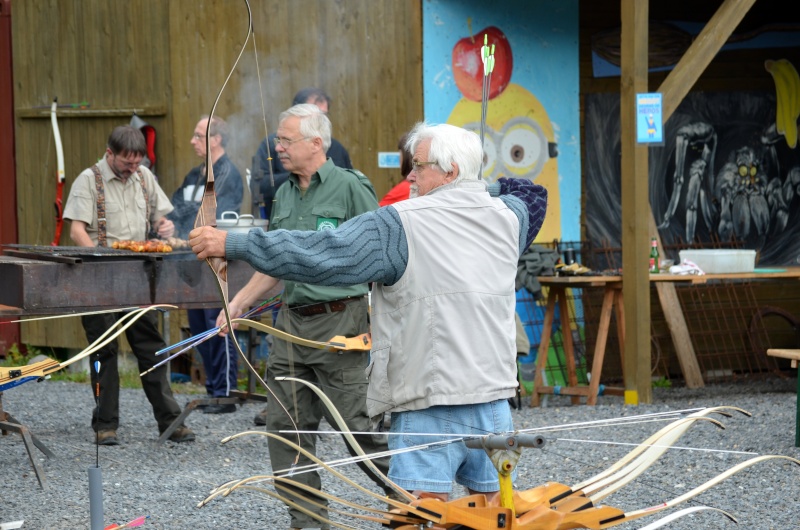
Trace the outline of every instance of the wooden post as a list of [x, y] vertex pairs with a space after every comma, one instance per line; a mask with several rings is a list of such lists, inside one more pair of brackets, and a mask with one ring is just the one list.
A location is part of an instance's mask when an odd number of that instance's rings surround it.
[[635, 104], [636, 94], [647, 92], [648, 72], [648, 28], [649, 0], [622, 0], [621, 13], [622, 22], [621, 47], [621, 132], [622, 157], [621, 170], [622, 228], [623, 294], [627, 335], [625, 339], [628, 353], [625, 357], [624, 376], [625, 404], [651, 403], [650, 334], [650, 301], [648, 261], [648, 224], [642, 221], [649, 213], [649, 196], [648, 147], [636, 143], [636, 125]]

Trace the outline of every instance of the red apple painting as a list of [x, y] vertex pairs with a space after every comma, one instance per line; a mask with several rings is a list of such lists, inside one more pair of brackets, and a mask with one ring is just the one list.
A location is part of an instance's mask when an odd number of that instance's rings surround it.
[[460, 39], [455, 45], [452, 52], [452, 66], [455, 83], [464, 97], [472, 101], [481, 101], [484, 72], [481, 54], [481, 49], [484, 43], [484, 35], [488, 36], [487, 46], [495, 45], [495, 68], [491, 75], [489, 91], [489, 99], [496, 97], [509, 85], [513, 68], [513, 63], [511, 47], [507, 38], [501, 30], [494, 26], [489, 26], [474, 35]]

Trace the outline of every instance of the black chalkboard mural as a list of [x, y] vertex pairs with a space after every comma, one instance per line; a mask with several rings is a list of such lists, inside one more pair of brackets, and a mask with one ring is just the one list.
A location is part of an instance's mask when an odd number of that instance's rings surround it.
[[[651, 147], [649, 151], [649, 187], [651, 207], [664, 244], [711, 244], [759, 250], [759, 265], [796, 265], [800, 250], [800, 150], [797, 146], [797, 115], [800, 111], [800, 102], [791, 99], [779, 106], [774, 92], [732, 92], [728, 93], [690, 93], [664, 126], [664, 146]], [[585, 219], [588, 236], [593, 246], [621, 246], [620, 156], [619, 94], [587, 94], [585, 111], [586, 145]], [[776, 105], [780, 118], [776, 127]]]

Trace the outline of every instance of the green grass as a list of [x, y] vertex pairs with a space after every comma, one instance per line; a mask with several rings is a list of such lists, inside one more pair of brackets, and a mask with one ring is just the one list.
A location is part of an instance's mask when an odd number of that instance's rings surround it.
[[653, 388], [671, 388], [672, 384], [671, 380], [668, 379], [664, 377], [661, 377], [660, 379], [652, 381], [651, 385], [652, 385]]

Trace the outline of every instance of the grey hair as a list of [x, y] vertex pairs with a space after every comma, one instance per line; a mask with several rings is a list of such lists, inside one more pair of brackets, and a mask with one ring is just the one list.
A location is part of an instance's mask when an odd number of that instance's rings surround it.
[[478, 135], [465, 129], [448, 124], [440, 124], [432, 125], [425, 122], [418, 122], [410, 133], [406, 144], [409, 151], [413, 153], [421, 142], [427, 139], [431, 140], [428, 158], [444, 171], [449, 172], [453, 170], [453, 163], [457, 164], [459, 173], [454, 182], [465, 180], [477, 180], [479, 170], [482, 164], [483, 152]]
[[329, 119], [316, 105], [304, 103], [295, 105], [283, 112], [279, 116], [279, 122], [283, 122], [287, 118], [291, 116], [300, 118], [300, 123], [299, 128], [302, 135], [307, 138], [313, 138], [317, 137], [321, 138], [323, 146], [323, 150], [326, 154], [331, 144], [331, 123]]
[[204, 120], [210, 120], [206, 127], [210, 127], [209, 136], [220, 135], [220, 145], [225, 148], [230, 137], [230, 130], [226, 121], [218, 116], [209, 119], [209, 115], [202, 115], [200, 121]]

